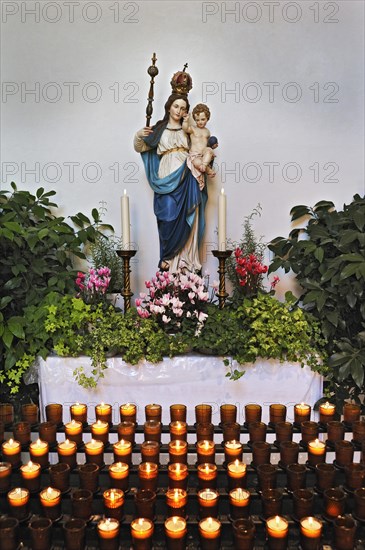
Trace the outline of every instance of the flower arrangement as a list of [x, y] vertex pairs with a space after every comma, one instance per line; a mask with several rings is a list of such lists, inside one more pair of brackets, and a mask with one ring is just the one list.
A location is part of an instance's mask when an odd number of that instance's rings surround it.
[[154, 317], [162, 328], [168, 332], [172, 332], [184, 330], [197, 336], [200, 332], [208, 315], [207, 312], [207, 305], [209, 297], [206, 281], [195, 273], [176, 273], [157, 271], [155, 277], [144, 283], [149, 293], [140, 293], [140, 298], [136, 299], [137, 313], [143, 318]]
[[107, 267], [104, 266], [97, 269], [90, 268], [87, 275], [82, 272], [78, 272], [75, 283], [79, 291], [78, 296], [82, 298], [86, 304], [97, 304], [106, 301], [106, 294], [111, 280], [110, 276], [111, 270]]

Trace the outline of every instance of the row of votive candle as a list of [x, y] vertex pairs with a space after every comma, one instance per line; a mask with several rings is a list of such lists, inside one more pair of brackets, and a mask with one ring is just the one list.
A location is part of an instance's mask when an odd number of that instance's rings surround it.
[[[45, 411], [47, 420], [54, 422], [59, 425], [63, 423], [63, 405], [56, 403], [46, 404]], [[101, 420], [113, 424], [113, 406], [102, 402], [94, 407], [95, 420]], [[213, 409], [211, 405], [202, 403], [195, 406], [195, 418], [197, 423], [211, 423]], [[293, 406], [294, 423], [299, 424], [303, 421], [310, 420], [312, 407], [305, 403], [299, 403]], [[75, 403], [70, 406], [70, 418], [86, 424], [88, 419], [88, 405], [81, 403]], [[351, 423], [360, 419], [361, 409], [359, 405], [354, 403], [345, 403], [343, 409], [343, 419], [345, 423]], [[286, 404], [269, 404], [269, 417], [272, 424], [286, 420], [287, 410]], [[33, 425], [39, 421], [39, 412], [36, 404], [24, 404], [22, 408], [21, 416], [23, 421], [26, 421]], [[119, 406], [119, 412], [120, 420], [136, 422], [137, 416], [137, 405], [133, 403], [126, 403]], [[222, 404], [220, 408], [220, 422], [236, 422], [238, 413], [237, 406], [233, 404]], [[246, 424], [253, 421], [261, 421], [262, 411], [261, 405], [251, 403], [244, 406]], [[329, 402], [325, 402], [319, 405], [320, 422], [325, 423], [334, 419], [336, 412], [335, 405]], [[0, 403], [0, 423], [7, 425], [14, 423], [14, 414], [13, 405], [9, 403]], [[183, 404], [174, 404], [170, 406], [170, 421], [186, 421], [187, 413], [187, 407]], [[162, 405], [152, 403], [145, 406], [145, 412], [146, 420], [162, 420]]]

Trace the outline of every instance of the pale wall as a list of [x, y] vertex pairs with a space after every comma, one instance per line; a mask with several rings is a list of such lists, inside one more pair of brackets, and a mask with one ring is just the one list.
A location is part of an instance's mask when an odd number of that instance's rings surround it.
[[[228, 235], [234, 239], [240, 238], [243, 219], [260, 202], [263, 216], [255, 221], [255, 230], [267, 240], [290, 231], [290, 207], [302, 203], [310, 205], [321, 199], [331, 199], [340, 207], [356, 193], [364, 194], [364, 54], [364, 3], [359, 1], [315, 2], [287, 2], [113, 1], [100, 0], [96, 2], [2, 2], [2, 47], [1, 62], [3, 85], [2, 105], [1, 188], [8, 188], [11, 180], [16, 181], [19, 188], [34, 190], [41, 185], [57, 191], [56, 199], [64, 216], [80, 211], [88, 213], [103, 200], [107, 203], [106, 219], [120, 233], [120, 196], [125, 188], [131, 201], [131, 234], [138, 247], [132, 275], [133, 291], [142, 290], [144, 279], [153, 275], [158, 261], [158, 236], [152, 208], [152, 193], [145, 178], [141, 161], [131, 145], [134, 132], [143, 125], [149, 81], [146, 71], [153, 51], [157, 52], [159, 73], [156, 79], [153, 123], [161, 117], [172, 74], [188, 62], [194, 85], [189, 97], [192, 104], [205, 101], [213, 111], [209, 127], [219, 139], [217, 162], [221, 173], [210, 183], [206, 234], [203, 255], [204, 267], [216, 278], [217, 263], [208, 251], [216, 246], [217, 196], [223, 184], [228, 198]], [[68, 163], [76, 162], [73, 179]], [[281, 292], [290, 284], [282, 281]], [[36, 88], [36, 96], [25, 92]], [[26, 172], [36, 166], [36, 174]]]

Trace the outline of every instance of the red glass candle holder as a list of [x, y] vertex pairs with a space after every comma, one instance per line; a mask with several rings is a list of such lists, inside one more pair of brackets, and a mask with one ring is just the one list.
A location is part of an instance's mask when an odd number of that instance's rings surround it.
[[39, 419], [39, 409], [37, 405], [33, 403], [28, 403], [26, 404], [22, 404], [21, 409], [21, 417], [23, 421], [28, 422], [32, 425], [34, 425], [38, 423]]
[[288, 523], [286, 519], [277, 515], [269, 518], [266, 521], [267, 541], [269, 550], [284, 550], [287, 548], [288, 540]]
[[0, 520], [0, 538], [2, 542], [2, 550], [16, 550], [19, 546], [19, 522], [16, 518], [12, 517], [2, 517]]
[[266, 441], [267, 426], [265, 423], [257, 421], [253, 421], [255, 422], [250, 422], [248, 425], [249, 437], [252, 444], [257, 441]]
[[168, 484], [170, 489], [176, 488], [180, 488], [185, 490], [187, 489], [189, 473], [187, 464], [178, 463], [168, 464], [168, 476], [169, 480]]
[[78, 518], [87, 521], [89, 520], [92, 514], [93, 494], [91, 491], [84, 489], [75, 489], [71, 494], [71, 509], [72, 517]]
[[271, 447], [269, 443], [261, 441], [262, 442], [257, 442], [253, 443], [252, 448], [252, 464], [255, 468], [261, 464], [269, 464], [270, 462], [271, 451]]
[[276, 440], [278, 444], [284, 441], [292, 441], [293, 435], [293, 427], [292, 423], [288, 422], [277, 422], [275, 425]]
[[100, 520], [97, 524], [98, 543], [98, 548], [101, 550], [119, 550], [119, 545], [120, 523], [117, 519], [108, 517]]
[[156, 441], [144, 441], [141, 445], [141, 456], [142, 462], [153, 462], [159, 465], [160, 461], [160, 444]]
[[324, 491], [324, 498], [325, 514], [330, 518], [336, 518], [336, 517], [344, 514], [345, 509], [346, 495], [342, 489], [338, 488], [331, 488]]
[[356, 532], [357, 524], [351, 516], [344, 517], [337, 517], [334, 521], [334, 538], [336, 550], [352, 550], [355, 548]]
[[130, 421], [123, 421], [119, 423], [117, 427], [118, 439], [122, 439], [128, 441], [130, 441], [133, 446], [135, 442], [135, 431], [136, 425], [134, 422]]
[[354, 456], [354, 447], [352, 442], [345, 440], [335, 442], [335, 458], [337, 466], [343, 467], [352, 463]]
[[195, 406], [195, 410], [196, 424], [208, 424], [212, 422], [212, 406], [208, 404], [199, 404]]
[[287, 409], [285, 405], [281, 404], [271, 404], [269, 407], [269, 414], [270, 422], [271, 424], [275, 424], [278, 422], [285, 422], [286, 418]]
[[221, 424], [228, 423], [236, 423], [237, 421], [237, 406], [233, 404], [222, 404], [220, 407], [220, 420]]
[[152, 420], [147, 420], [144, 424], [144, 436], [145, 440], [151, 441], [155, 441], [159, 443], [161, 442], [161, 433], [162, 425], [160, 421], [158, 420], [150, 419]]
[[245, 518], [241, 519], [233, 520], [232, 524], [234, 540], [234, 548], [237, 550], [254, 550], [256, 528], [254, 523], [251, 518]]
[[219, 550], [220, 546], [221, 528], [221, 522], [216, 518], [212, 517], [208, 517], [203, 519], [199, 523], [199, 534], [200, 546], [201, 550]]
[[125, 499], [123, 490], [115, 488], [104, 490], [103, 495], [104, 512], [106, 517], [117, 519], [120, 523], [123, 519], [124, 507], [124, 503]]
[[63, 408], [62, 404], [56, 403], [51, 403], [46, 405], [45, 410], [46, 418], [48, 422], [52, 422], [56, 424], [56, 426], [61, 426], [63, 423]]
[[359, 421], [360, 419], [361, 409], [360, 405], [353, 403], [345, 403], [343, 409], [344, 422], [347, 424], [352, 425], [354, 421]]
[[94, 463], [85, 463], [87, 464], [80, 465], [78, 469], [79, 478], [80, 484], [80, 488], [88, 490], [95, 494], [99, 490], [99, 475], [100, 469], [98, 465]]
[[323, 523], [316, 518], [310, 516], [308, 517], [303, 517], [300, 522], [300, 538], [301, 546], [303, 550], [320, 550], [321, 546], [321, 540]]
[[85, 546], [86, 522], [80, 518], [72, 518], [65, 522], [64, 527], [64, 534], [66, 546], [66, 550], [83, 550]]
[[262, 409], [261, 405], [257, 404], [246, 404], [245, 407], [245, 422], [247, 426], [252, 422], [261, 422], [262, 414]]
[[24, 464], [20, 467], [20, 471], [22, 480], [22, 485], [31, 492], [36, 492], [40, 490], [40, 483], [41, 479], [40, 477], [41, 471], [41, 467], [39, 464], [29, 461], [28, 464]]
[[336, 469], [334, 465], [325, 463], [320, 463], [315, 466], [316, 482], [316, 487], [321, 491], [335, 487], [336, 481], [335, 482], [336, 474]]
[[52, 532], [52, 527], [53, 523], [50, 518], [32, 518], [30, 521], [28, 526], [30, 535], [31, 545], [32, 550], [48, 550], [51, 548]]
[[215, 489], [217, 485], [217, 476], [218, 472], [216, 464], [203, 463], [198, 465], [197, 469], [198, 479], [198, 485], [200, 489], [209, 488]]
[[247, 489], [238, 488], [232, 489], [229, 493], [230, 512], [232, 520], [243, 518], [247, 518], [249, 515], [250, 493]]
[[47, 468], [49, 465], [49, 444], [46, 442], [39, 439], [33, 442], [29, 446], [29, 454], [32, 461], [40, 464], [41, 468]]
[[269, 489], [275, 489], [277, 486], [277, 476], [278, 470], [277, 466], [270, 464], [262, 464], [257, 466], [258, 486], [259, 490], [262, 491]]
[[188, 498], [187, 493], [184, 489], [175, 488], [173, 489], [168, 489], [166, 493], [166, 503], [168, 512], [168, 516], [177, 516], [186, 517], [186, 510], [187, 502]]
[[146, 422], [150, 421], [161, 422], [162, 418], [162, 409], [161, 405], [152, 403], [154, 404], [149, 404], [145, 406], [145, 412]]
[[167, 518], [164, 524], [167, 548], [169, 550], [185, 550], [186, 546], [187, 526], [186, 520], [182, 517], [176, 516], [172, 516]]
[[206, 463], [215, 463], [215, 445], [214, 441], [202, 439], [196, 443], [197, 459], [197, 464]]
[[133, 548], [135, 550], [147, 550], [152, 548], [152, 539], [154, 531], [154, 525], [152, 521], [147, 518], [137, 518], [131, 522], [131, 533]]
[[187, 457], [188, 445], [186, 441], [178, 440], [170, 441], [168, 446], [169, 456], [169, 463], [180, 463], [187, 464]]
[[123, 462], [131, 466], [132, 460], [132, 445], [130, 441], [122, 439], [113, 445], [113, 453], [115, 462]]
[[134, 496], [134, 501], [136, 512], [137, 517], [141, 517], [149, 519], [153, 521], [155, 518], [156, 496], [156, 492], [152, 490], [148, 489], [138, 489]]
[[51, 486], [57, 488], [63, 493], [69, 490], [70, 486], [70, 474], [71, 470], [70, 466], [66, 463], [58, 463], [50, 466], [49, 472], [50, 478], [50, 482]]
[[110, 425], [112, 425], [112, 407], [110, 404], [106, 404], [103, 402], [95, 406], [95, 413], [96, 421], [101, 420], [99, 421], [106, 422]]
[[187, 426], [186, 422], [176, 421], [174, 421], [169, 424], [170, 438], [172, 440], [180, 440], [187, 441]]
[[301, 404], [296, 404], [294, 407], [294, 421], [295, 423], [300, 425], [302, 421], [310, 421], [311, 411], [311, 406], [307, 404], [303, 403], [299, 403]]
[[299, 452], [299, 446], [297, 442], [291, 441], [285, 441], [280, 444], [280, 464], [285, 467], [291, 464], [298, 462]]
[[313, 514], [314, 499], [314, 495], [311, 490], [306, 488], [301, 488], [303, 489], [298, 489], [293, 492], [293, 506], [294, 514], [295, 518], [300, 520], [305, 517], [312, 516]]
[[60, 518], [61, 514], [61, 490], [51, 487], [47, 487], [40, 492], [39, 497], [44, 516], [54, 521]]
[[119, 409], [120, 413], [120, 422], [127, 421], [135, 423], [136, 423], [137, 409], [137, 408], [136, 404], [132, 403], [126, 403], [121, 405]]
[[70, 406], [70, 412], [71, 420], [80, 421], [83, 425], [87, 424], [87, 405], [82, 403], [76, 403]]
[[262, 492], [261, 497], [263, 509], [263, 514], [266, 519], [272, 516], [278, 516], [281, 514], [283, 493], [282, 491], [276, 488], [277, 489], [267, 489]]
[[10, 490], [7, 494], [7, 499], [10, 511], [10, 516], [15, 518], [20, 521], [24, 520], [28, 517], [29, 511], [29, 501], [30, 493], [28, 489], [24, 488], [17, 487]]
[[158, 485], [158, 467], [155, 463], [145, 462], [139, 465], [138, 470], [138, 474], [140, 486], [141, 489], [148, 489], [156, 492]]
[[0, 493], [7, 492], [10, 488], [11, 484], [12, 464], [9, 462], [0, 462]]
[[187, 414], [187, 409], [186, 405], [182, 404], [173, 404], [171, 405], [170, 406], [170, 421], [173, 422], [178, 421], [182, 422], [186, 422]]
[[227, 466], [228, 486], [229, 490], [240, 487], [245, 488], [247, 484], [247, 468], [245, 463], [236, 459], [236, 460], [228, 463]]
[[15, 469], [20, 466], [21, 462], [21, 446], [20, 442], [12, 439], [3, 442], [1, 447], [2, 449], [2, 454], [4, 462], [10, 463], [13, 469]]
[[200, 518], [214, 517], [218, 517], [218, 510], [219, 494], [217, 490], [211, 489], [203, 489], [197, 492], [198, 497], [199, 513]]
[[303, 464], [294, 463], [288, 465], [286, 469], [287, 477], [287, 490], [291, 492], [296, 490], [306, 488], [307, 467]]
[[110, 487], [114, 487], [123, 490], [124, 492], [128, 491], [129, 487], [129, 465], [125, 463], [121, 462], [116, 462], [108, 466], [108, 470], [110, 482]]
[[49, 446], [53, 446], [57, 444], [57, 424], [53, 422], [49, 421], [39, 424], [38, 430], [39, 428], [39, 436], [40, 440], [47, 442]]
[[237, 460], [242, 461], [243, 453], [243, 445], [239, 441], [233, 440], [231, 441], [226, 441], [224, 445], [224, 450], [225, 462], [228, 463], [233, 461], [237, 459]]

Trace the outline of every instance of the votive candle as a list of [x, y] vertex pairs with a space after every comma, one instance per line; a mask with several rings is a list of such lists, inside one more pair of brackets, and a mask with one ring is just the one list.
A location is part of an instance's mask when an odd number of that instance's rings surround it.
[[117, 462], [121, 461], [131, 466], [132, 446], [132, 442], [122, 439], [113, 445], [114, 461]]
[[28, 515], [29, 496], [30, 494], [28, 489], [24, 488], [17, 487], [10, 490], [7, 494], [7, 500], [10, 507], [11, 511], [10, 515], [15, 518], [19, 520], [25, 519]]
[[87, 405], [82, 403], [76, 403], [70, 406], [70, 410], [71, 420], [79, 421], [80, 422], [84, 424], [88, 423], [87, 422]]
[[186, 515], [186, 507], [188, 498], [187, 493], [184, 489], [175, 488], [173, 489], [168, 489], [166, 493], [166, 502], [168, 510], [168, 515], [175, 515], [185, 517]]
[[303, 403], [297, 404], [294, 407], [294, 423], [299, 424], [304, 421], [308, 421], [310, 420], [311, 412], [311, 406], [307, 404], [302, 402]]
[[242, 461], [243, 451], [243, 446], [241, 442], [234, 440], [229, 441], [225, 442], [224, 448], [225, 460], [227, 463], [231, 462], [237, 459], [241, 461]]
[[96, 422], [91, 425], [91, 431], [93, 439], [95, 439], [103, 442], [105, 444], [103, 445], [108, 445], [109, 441], [109, 424], [107, 421], [103, 421], [99, 419]]
[[333, 420], [335, 415], [336, 409], [334, 404], [328, 402], [328, 401], [324, 403], [323, 403], [319, 406], [320, 420], [321, 423], [324, 424], [328, 423], [328, 422]]
[[176, 488], [187, 489], [188, 477], [189, 473], [188, 472], [188, 467], [186, 464], [178, 463], [173, 463], [168, 465], [168, 469], [169, 487], [170, 489]]
[[70, 441], [74, 441], [78, 446], [81, 446], [83, 442], [82, 435], [83, 437], [83, 426], [82, 422], [73, 419], [69, 422], [65, 424], [65, 432], [66, 436]]
[[324, 442], [314, 439], [316, 440], [308, 442], [308, 462], [310, 466], [315, 466], [316, 464], [325, 462], [326, 454], [326, 446]]
[[61, 495], [61, 490], [51, 487], [49, 487], [42, 490], [39, 496], [44, 515], [48, 518], [54, 521], [60, 517], [61, 509], [60, 511]]
[[157, 491], [158, 473], [158, 467], [155, 463], [147, 462], [142, 462], [138, 468], [138, 475], [141, 489], [148, 489], [153, 491]]
[[167, 546], [168, 550], [185, 550], [186, 546], [187, 525], [186, 521], [183, 517], [177, 516], [172, 516], [167, 518], [164, 524]]
[[66, 439], [65, 441], [58, 443], [57, 448], [58, 457], [60, 463], [65, 463], [69, 465], [71, 469], [74, 469], [77, 465], [76, 455], [77, 451], [77, 446], [75, 442]]
[[110, 404], [106, 404], [102, 401], [101, 403], [95, 406], [95, 412], [96, 420], [101, 420], [99, 421], [107, 422], [110, 426], [112, 423], [112, 407]]
[[104, 465], [104, 446], [103, 442], [99, 440], [91, 439], [91, 441], [85, 443], [85, 454], [87, 463], [94, 463], [101, 467]]
[[320, 546], [320, 542], [322, 533], [322, 523], [316, 518], [309, 516], [310, 517], [305, 517], [300, 520], [300, 525], [301, 545], [303, 550], [319, 550]]
[[136, 405], [133, 403], [125, 403], [120, 406], [120, 418], [121, 422], [126, 421], [128, 421], [136, 423], [136, 419], [137, 409]]
[[246, 518], [249, 514], [250, 493], [247, 489], [237, 488], [229, 491], [229, 498], [231, 515], [232, 519]]
[[112, 518], [122, 521], [123, 516], [124, 500], [124, 491], [116, 488], [112, 488], [104, 491], [103, 494], [103, 500], [105, 512], [105, 516]]
[[266, 527], [268, 538], [268, 544], [270, 549], [280, 550], [287, 548], [288, 530], [288, 523], [286, 519], [280, 516], [276, 516], [266, 519]]
[[170, 441], [168, 446], [169, 454], [169, 459], [170, 463], [175, 463], [175, 462], [187, 464], [187, 455], [188, 445], [186, 441], [178, 440]]
[[21, 462], [20, 460], [21, 454], [21, 446], [20, 442], [11, 438], [2, 444], [2, 451], [3, 457], [5, 461], [11, 464], [13, 469], [19, 466]]
[[227, 464], [227, 469], [229, 489], [233, 489], [239, 487], [243, 488], [246, 487], [246, 483], [247, 477], [246, 475], [247, 471], [247, 467], [245, 463], [237, 459]]
[[131, 533], [133, 546], [134, 550], [145, 550], [152, 546], [152, 538], [154, 530], [154, 525], [152, 521], [146, 518], [136, 518], [131, 523]]
[[217, 466], [214, 464], [204, 463], [198, 465], [197, 471], [198, 475], [198, 480], [199, 488], [203, 489], [206, 488], [216, 488], [217, 484]]
[[39, 491], [40, 487], [40, 478], [41, 466], [37, 463], [30, 461], [26, 464], [24, 464], [20, 467], [20, 471], [24, 487], [28, 489], [30, 492], [34, 492]]
[[212, 517], [208, 517], [203, 519], [199, 522], [200, 545], [203, 550], [218, 550], [220, 547], [221, 523], [218, 519]]
[[215, 445], [214, 441], [208, 440], [201, 440], [196, 443], [197, 456], [197, 460], [198, 464], [203, 463], [215, 463]]
[[171, 440], [181, 440], [186, 441], [187, 439], [187, 426], [186, 422], [176, 421], [169, 423], [169, 427], [170, 435]]
[[111, 486], [120, 489], [124, 491], [124, 492], [128, 490], [129, 484], [129, 464], [122, 462], [117, 462], [110, 464], [108, 469], [110, 481]]

